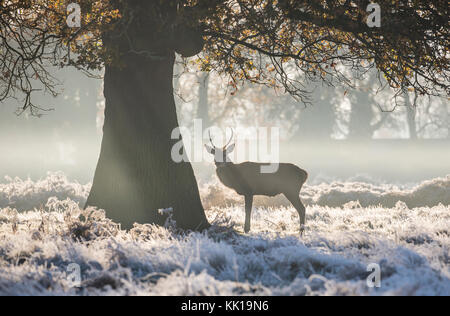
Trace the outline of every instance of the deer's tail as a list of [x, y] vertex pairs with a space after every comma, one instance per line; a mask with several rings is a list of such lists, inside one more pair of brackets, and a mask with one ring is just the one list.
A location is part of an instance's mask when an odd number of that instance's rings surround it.
[[302, 185], [305, 184], [309, 177], [309, 176], [308, 172], [302, 169], [301, 168], [303, 176], [303, 178], [302, 176], [303, 181]]
[[299, 172], [299, 176], [300, 188], [302, 188], [304, 184], [305, 184], [308, 179], [309, 175], [306, 171], [300, 168], [298, 168]]

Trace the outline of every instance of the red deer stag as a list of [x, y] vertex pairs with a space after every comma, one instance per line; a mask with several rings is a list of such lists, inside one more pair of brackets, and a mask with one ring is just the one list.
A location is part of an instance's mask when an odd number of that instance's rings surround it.
[[277, 172], [271, 173], [263, 173], [261, 169], [269, 164], [247, 162], [239, 164], [234, 164], [229, 157], [229, 154], [233, 152], [235, 148], [235, 143], [231, 144], [234, 136], [232, 135], [231, 140], [222, 148], [218, 148], [214, 144], [210, 133], [210, 141], [212, 146], [205, 145], [208, 152], [215, 156], [216, 173], [222, 184], [234, 190], [240, 195], [245, 196], [245, 209], [246, 213], [245, 224], [245, 233], [249, 233], [251, 226], [251, 215], [253, 203], [253, 197], [259, 195], [272, 197], [283, 193], [300, 215], [300, 231], [303, 235], [305, 223], [306, 210], [299, 196], [301, 189], [308, 177], [307, 172], [292, 164], [279, 164]]

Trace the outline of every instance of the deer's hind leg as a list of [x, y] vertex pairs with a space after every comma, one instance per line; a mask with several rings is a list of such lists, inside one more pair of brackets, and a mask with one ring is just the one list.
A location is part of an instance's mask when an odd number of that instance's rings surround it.
[[300, 232], [303, 236], [304, 231], [304, 227], [306, 223], [306, 209], [301, 200], [299, 195], [299, 191], [298, 193], [290, 193], [284, 194], [286, 197], [292, 204], [297, 211], [299, 215], [300, 219]]
[[251, 217], [253, 202], [253, 196], [246, 196], [245, 199], [245, 213], [246, 211], [245, 220], [245, 225], [244, 229], [245, 233], [248, 233], [250, 231], [251, 227]]

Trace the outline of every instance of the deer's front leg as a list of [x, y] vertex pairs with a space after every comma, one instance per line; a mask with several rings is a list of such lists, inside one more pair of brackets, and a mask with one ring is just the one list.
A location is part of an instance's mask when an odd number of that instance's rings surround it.
[[244, 230], [246, 234], [247, 233], [250, 231], [251, 227], [251, 217], [253, 201], [253, 196], [246, 196], [245, 199], [245, 210], [246, 214], [245, 221], [245, 226]]

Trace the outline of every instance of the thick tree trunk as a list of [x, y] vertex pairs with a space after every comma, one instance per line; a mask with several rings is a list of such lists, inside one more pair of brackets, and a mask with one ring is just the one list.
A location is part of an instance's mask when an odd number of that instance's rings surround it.
[[176, 164], [171, 157], [172, 146], [179, 140], [171, 140], [171, 133], [178, 125], [172, 85], [174, 60], [174, 52], [168, 52], [164, 59], [153, 59], [131, 54], [123, 58], [125, 68], [106, 67], [104, 92], [106, 100], [104, 135], [100, 157], [95, 176], [91, 193], [86, 206], [94, 206], [105, 209], [108, 217], [122, 224], [122, 228], [127, 229], [131, 228], [135, 222], [144, 224], [148, 223], [163, 224], [166, 217], [159, 214], [158, 209], [173, 208], [175, 219], [179, 228], [198, 230], [206, 228], [208, 224], [200, 198], [198, 188], [191, 163]]

